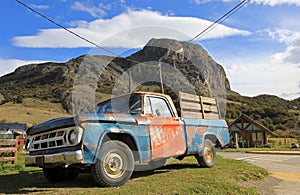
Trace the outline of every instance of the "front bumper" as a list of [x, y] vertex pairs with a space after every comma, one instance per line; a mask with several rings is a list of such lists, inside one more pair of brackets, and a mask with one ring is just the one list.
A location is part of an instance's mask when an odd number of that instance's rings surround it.
[[25, 165], [28, 166], [37, 166], [41, 167], [48, 166], [68, 166], [72, 164], [82, 163], [83, 161], [83, 155], [81, 150], [77, 150], [75, 151], [68, 152], [64, 152], [53, 154], [49, 154], [39, 155], [27, 156], [25, 159]]

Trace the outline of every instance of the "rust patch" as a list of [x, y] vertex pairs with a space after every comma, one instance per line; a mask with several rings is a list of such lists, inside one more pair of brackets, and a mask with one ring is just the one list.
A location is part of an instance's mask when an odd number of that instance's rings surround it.
[[88, 120], [88, 117], [87, 116], [77, 115], [75, 118], [76, 122], [79, 123], [83, 121]]
[[198, 148], [202, 148], [203, 146], [203, 144], [198, 144]]
[[151, 126], [149, 127], [150, 131], [151, 143], [152, 153], [152, 157], [153, 159], [163, 157], [179, 155], [184, 153], [186, 148], [185, 147], [184, 139], [182, 129], [182, 125], [177, 121], [172, 118], [149, 118]]
[[193, 146], [193, 140], [191, 138], [188, 142], [188, 146], [192, 148]]
[[205, 133], [206, 131], [205, 127], [204, 126], [200, 126], [197, 130], [197, 134], [201, 134], [201, 135]]
[[87, 123], [82, 123], [81, 125], [86, 131], [87, 127], [91, 124]]
[[150, 127], [148, 126], [146, 126], [146, 134], [149, 135], [150, 133]]
[[97, 145], [93, 144], [91, 145], [94, 150], [98, 149], [97, 148]]

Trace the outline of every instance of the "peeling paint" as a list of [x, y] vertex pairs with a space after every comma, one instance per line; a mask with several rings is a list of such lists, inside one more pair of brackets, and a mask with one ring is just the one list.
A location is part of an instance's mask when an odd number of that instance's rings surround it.
[[183, 125], [180, 121], [174, 120], [174, 118], [155, 118], [151, 117], [150, 119], [149, 117], [150, 123], [150, 133], [151, 145], [152, 159], [155, 159], [165, 157], [182, 155], [185, 153], [186, 149], [184, 134], [184, 130]]

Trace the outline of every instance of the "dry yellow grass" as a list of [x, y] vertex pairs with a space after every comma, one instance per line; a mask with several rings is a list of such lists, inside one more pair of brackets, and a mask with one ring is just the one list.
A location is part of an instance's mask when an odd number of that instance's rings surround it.
[[17, 122], [21, 123], [25, 123], [29, 126], [45, 121], [50, 119], [59, 117], [68, 116], [68, 115], [63, 109], [60, 103], [48, 103], [50, 102], [29, 98], [27, 98], [23, 100], [23, 103], [19, 104], [15, 104], [10, 102], [0, 106], [0, 121], [4, 121], [8, 123], [13, 123]]
[[298, 143], [298, 140], [295, 138], [268, 138], [269, 143], [270, 142], [273, 142], [277, 144], [278, 145], [279, 141], [282, 145], [286, 145], [289, 146], [293, 143]]

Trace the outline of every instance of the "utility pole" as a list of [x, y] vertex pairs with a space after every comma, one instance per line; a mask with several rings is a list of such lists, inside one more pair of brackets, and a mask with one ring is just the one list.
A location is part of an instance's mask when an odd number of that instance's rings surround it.
[[129, 93], [131, 93], [131, 89], [132, 81], [131, 76], [131, 72], [130, 69], [128, 73], [129, 79], [129, 88], [128, 86]]
[[162, 75], [161, 64], [161, 60], [160, 62], [161, 58], [159, 61], [158, 67], [159, 65], [160, 82], [161, 84], [161, 93], [164, 94], [163, 80]]

